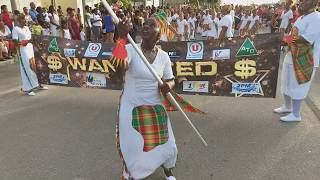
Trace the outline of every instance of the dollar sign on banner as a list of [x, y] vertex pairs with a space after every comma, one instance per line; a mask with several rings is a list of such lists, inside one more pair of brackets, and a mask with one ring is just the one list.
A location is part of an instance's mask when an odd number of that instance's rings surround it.
[[240, 79], [248, 79], [250, 77], [254, 76], [256, 73], [256, 63], [255, 61], [246, 59], [247, 60], [243, 60], [236, 62], [235, 67], [235, 69], [238, 71], [235, 71], [235, 76], [240, 77], [242, 78]]
[[61, 69], [62, 68], [62, 64], [59, 58], [60, 57], [54, 56], [48, 56], [47, 60], [48, 62], [48, 68], [54, 71], [57, 71]]

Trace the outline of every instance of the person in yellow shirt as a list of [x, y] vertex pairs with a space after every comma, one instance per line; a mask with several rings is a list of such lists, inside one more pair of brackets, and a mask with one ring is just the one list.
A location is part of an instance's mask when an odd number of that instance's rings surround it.
[[36, 23], [32, 25], [33, 33], [34, 35], [38, 35], [38, 36], [42, 35], [43, 29], [41, 25], [37, 22], [34, 22]]

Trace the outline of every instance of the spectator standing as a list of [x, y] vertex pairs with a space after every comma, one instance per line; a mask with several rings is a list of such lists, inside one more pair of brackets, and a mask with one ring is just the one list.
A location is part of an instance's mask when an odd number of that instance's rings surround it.
[[3, 21], [6, 26], [8, 26], [11, 31], [12, 31], [13, 27], [13, 17], [11, 13], [10, 14], [6, 5], [2, 5], [1, 8], [1, 16]]
[[68, 27], [70, 31], [72, 39], [74, 40], [78, 40], [82, 39], [80, 37], [80, 23], [75, 14], [75, 10], [73, 9], [69, 10], [70, 14], [69, 12], [68, 24]]
[[41, 7], [37, 7], [36, 9], [38, 13], [37, 16], [37, 21], [40, 25], [42, 28], [42, 35], [46, 35], [46, 36], [50, 34], [49, 32], [50, 32], [49, 28], [50, 26], [48, 22], [46, 21], [45, 16], [43, 12], [43, 9]]
[[102, 21], [101, 17], [98, 12], [98, 9], [94, 9], [93, 12], [92, 24], [93, 40], [95, 41], [99, 41], [101, 37], [102, 25]]
[[282, 19], [279, 29], [280, 27], [280, 32], [282, 33], [289, 32], [287, 31], [288, 29], [290, 24], [290, 20], [293, 19], [293, 13], [291, 9], [291, 5], [293, 4], [292, 0], [288, 0], [286, 3], [285, 8], [285, 12], [284, 10], [281, 16], [281, 20]]
[[49, 8], [48, 15], [50, 19], [50, 26], [51, 36], [59, 37], [60, 35], [60, 19], [53, 6], [50, 6]]
[[70, 40], [72, 39], [70, 31], [68, 27], [68, 25], [67, 21], [63, 20], [61, 22], [62, 31], [61, 32], [61, 37], [66, 39]]
[[23, 9], [23, 13], [25, 17], [27, 25], [29, 28], [32, 33], [32, 27], [33, 21], [30, 15], [29, 16], [29, 11], [27, 7], [24, 7]]
[[86, 38], [89, 42], [91, 39], [91, 27], [92, 29], [91, 19], [93, 18], [90, 10], [90, 8], [87, 4], [87, 6], [85, 6], [85, 12], [86, 10], [84, 17], [84, 21], [86, 36]]
[[34, 53], [33, 47], [32, 43], [28, 42], [31, 40], [31, 33], [29, 29], [26, 25], [27, 25], [23, 14], [21, 14], [18, 18], [19, 23], [18, 26], [15, 26], [12, 33], [12, 38], [18, 42], [20, 46], [20, 69], [22, 81], [22, 89], [26, 94], [30, 96], [34, 96], [36, 94], [32, 91], [37, 88], [44, 89], [48, 89], [47, 87], [43, 87], [39, 85], [37, 77], [35, 72], [34, 71], [35, 66]]
[[178, 41], [184, 41], [185, 39], [185, 33], [189, 32], [188, 31], [188, 23], [184, 18], [182, 13], [180, 13], [178, 20], [177, 18], [178, 34]]
[[31, 1], [30, 6], [29, 14], [34, 22], [38, 21], [37, 20], [37, 18], [38, 12], [36, 11], [36, 7], [34, 2], [32, 2]]
[[261, 20], [259, 16], [257, 14], [257, 10], [255, 9], [253, 10], [252, 11], [252, 15], [250, 19], [250, 22], [248, 30], [249, 34], [250, 34], [254, 35], [257, 31], [259, 27], [261, 24]]
[[6, 59], [12, 58], [9, 55], [9, 43], [8, 39], [12, 38], [11, 37], [11, 32], [8, 26], [6, 26], [1, 18], [0, 19], [0, 61], [4, 61]]
[[112, 16], [110, 15], [108, 11], [106, 11], [103, 19], [103, 25], [104, 25], [103, 29], [105, 29], [106, 35], [106, 40], [104, 40], [108, 43], [112, 43], [113, 41], [114, 36], [115, 26]]

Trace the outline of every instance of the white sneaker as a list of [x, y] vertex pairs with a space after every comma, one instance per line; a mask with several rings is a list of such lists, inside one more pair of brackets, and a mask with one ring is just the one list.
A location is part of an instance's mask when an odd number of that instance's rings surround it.
[[45, 86], [40, 86], [39, 89], [42, 90], [48, 90], [49, 88]]
[[29, 96], [35, 96], [36, 94], [32, 91], [26, 94]]
[[173, 176], [168, 176], [170, 177], [166, 177], [166, 180], [175, 180], [177, 179]]
[[286, 108], [284, 105], [279, 108], [275, 109], [274, 108], [274, 112], [280, 114], [287, 113], [291, 113], [292, 111], [292, 109], [290, 109]]
[[291, 113], [288, 115], [280, 118], [281, 121], [286, 122], [300, 122], [301, 120], [301, 116], [297, 117], [292, 113]]

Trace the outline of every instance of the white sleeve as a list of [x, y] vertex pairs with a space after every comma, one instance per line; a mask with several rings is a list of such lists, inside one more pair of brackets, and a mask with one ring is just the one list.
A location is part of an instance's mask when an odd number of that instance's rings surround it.
[[127, 53], [127, 60], [126, 60], [129, 66], [130, 62], [131, 64], [132, 58], [132, 52], [133, 48], [131, 44], [129, 44], [125, 46]]
[[165, 63], [163, 75], [163, 79], [165, 80], [169, 80], [174, 79], [173, 71], [172, 70], [171, 61], [169, 55], [167, 53], [163, 53], [163, 59]]
[[17, 40], [19, 40], [19, 36], [17, 31], [16, 28], [13, 28], [12, 35], [12, 39]]
[[293, 13], [290, 9], [288, 16], [289, 19], [293, 19]]

